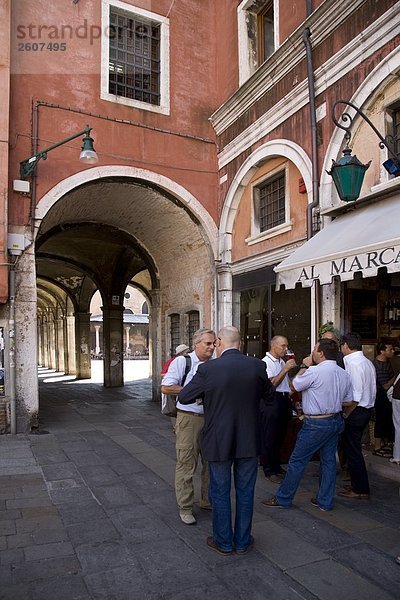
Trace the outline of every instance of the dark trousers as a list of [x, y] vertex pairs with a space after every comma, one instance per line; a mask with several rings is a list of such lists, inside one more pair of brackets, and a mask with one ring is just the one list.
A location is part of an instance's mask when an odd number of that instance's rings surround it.
[[365, 427], [369, 424], [372, 409], [368, 409], [361, 407], [357, 407], [345, 420], [345, 429], [343, 434], [345, 450], [347, 458], [352, 490], [359, 494], [369, 494], [370, 491], [367, 471], [362, 451], [362, 438]]
[[382, 438], [393, 443], [394, 439], [394, 429], [392, 415], [392, 405], [387, 396], [386, 391], [382, 388], [378, 386], [375, 404], [375, 419], [374, 434], [375, 438]]
[[265, 476], [270, 476], [281, 472], [280, 459], [280, 451], [287, 432], [288, 425], [292, 417], [292, 404], [288, 393], [275, 392], [272, 406], [262, 408], [261, 413], [261, 462]]

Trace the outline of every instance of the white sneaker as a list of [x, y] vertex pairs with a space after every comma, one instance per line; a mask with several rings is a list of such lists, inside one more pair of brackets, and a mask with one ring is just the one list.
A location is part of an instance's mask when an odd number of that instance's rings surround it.
[[195, 525], [196, 523], [196, 518], [192, 515], [194, 514], [184, 513], [180, 512], [179, 515], [182, 522], [187, 525]]
[[392, 463], [396, 463], [394, 464], [400, 465], [400, 459], [391, 458], [388, 460]]

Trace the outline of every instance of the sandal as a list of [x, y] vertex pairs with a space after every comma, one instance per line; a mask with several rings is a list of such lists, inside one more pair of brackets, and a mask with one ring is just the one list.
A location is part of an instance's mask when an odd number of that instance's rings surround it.
[[377, 450], [373, 450], [372, 453], [373, 455], [385, 458], [391, 458], [392, 456], [392, 452], [388, 449], [381, 448]]

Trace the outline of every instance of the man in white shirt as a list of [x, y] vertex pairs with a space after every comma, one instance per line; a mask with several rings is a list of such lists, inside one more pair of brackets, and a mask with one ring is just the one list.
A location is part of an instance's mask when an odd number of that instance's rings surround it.
[[362, 450], [362, 439], [363, 433], [370, 419], [376, 396], [376, 373], [372, 362], [363, 355], [361, 337], [356, 333], [348, 333], [342, 337], [341, 349], [344, 355], [345, 368], [352, 380], [353, 394], [352, 402], [344, 408], [345, 428], [343, 436], [345, 450], [347, 458], [351, 484], [350, 488], [339, 491], [339, 496], [352, 499], [368, 499], [370, 491], [368, 476]]
[[[175, 428], [176, 440], [176, 453], [175, 490], [181, 521], [188, 525], [196, 525], [196, 519], [193, 514], [194, 491], [193, 478], [200, 454], [200, 436], [204, 423], [204, 410], [201, 404], [184, 405], [177, 401], [177, 415]], [[210, 359], [213, 355], [216, 339], [215, 332], [209, 329], [203, 328], [196, 331], [193, 336], [194, 351], [189, 354], [191, 361], [191, 368], [185, 380], [184, 385], [190, 382], [197, 370], [198, 365]], [[184, 356], [179, 356], [169, 365], [168, 370], [162, 381], [161, 393], [178, 395], [182, 388], [181, 383], [185, 374], [186, 360]], [[200, 507], [206, 510], [212, 509], [208, 498], [208, 467], [207, 462], [201, 458], [202, 463], [201, 480], [201, 494]]]
[[265, 506], [287, 508], [291, 506], [305, 468], [315, 452], [320, 451], [320, 485], [316, 497], [311, 499], [311, 503], [324, 511], [332, 511], [336, 480], [336, 450], [340, 433], [343, 431], [342, 404], [352, 400], [352, 388], [350, 376], [337, 365], [338, 345], [333, 339], [321, 339], [315, 346], [311, 355], [305, 359], [292, 383], [295, 390], [301, 392], [304, 414], [303, 426], [298, 435], [295, 446], [289, 461], [287, 473], [275, 496], [262, 501]]
[[283, 358], [288, 348], [288, 340], [283, 336], [277, 335], [272, 338], [270, 344], [270, 350], [262, 360], [266, 363], [267, 375], [275, 389], [272, 407], [261, 404], [261, 461], [265, 477], [273, 483], [280, 483], [285, 473], [280, 464], [280, 451], [287, 432], [288, 425], [292, 417], [292, 407], [288, 377], [288, 371], [297, 365], [294, 359], [290, 359], [285, 362]]

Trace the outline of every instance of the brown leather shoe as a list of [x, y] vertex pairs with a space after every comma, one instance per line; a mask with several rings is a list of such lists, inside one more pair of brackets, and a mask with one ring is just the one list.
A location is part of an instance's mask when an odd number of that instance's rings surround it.
[[361, 499], [369, 499], [369, 494], [360, 494], [356, 492], [351, 489], [343, 489], [345, 490], [339, 492], [338, 495], [339, 496], [350, 499], [356, 499], [360, 500]]
[[261, 501], [262, 504], [269, 507], [282, 508], [286, 508], [284, 507], [278, 503], [277, 498], [274, 496], [272, 497]]
[[206, 542], [209, 548], [222, 555], [227, 556], [232, 555], [234, 554], [233, 550], [228, 551], [224, 550], [217, 546], [217, 545], [214, 541], [212, 536], [208, 536]]

